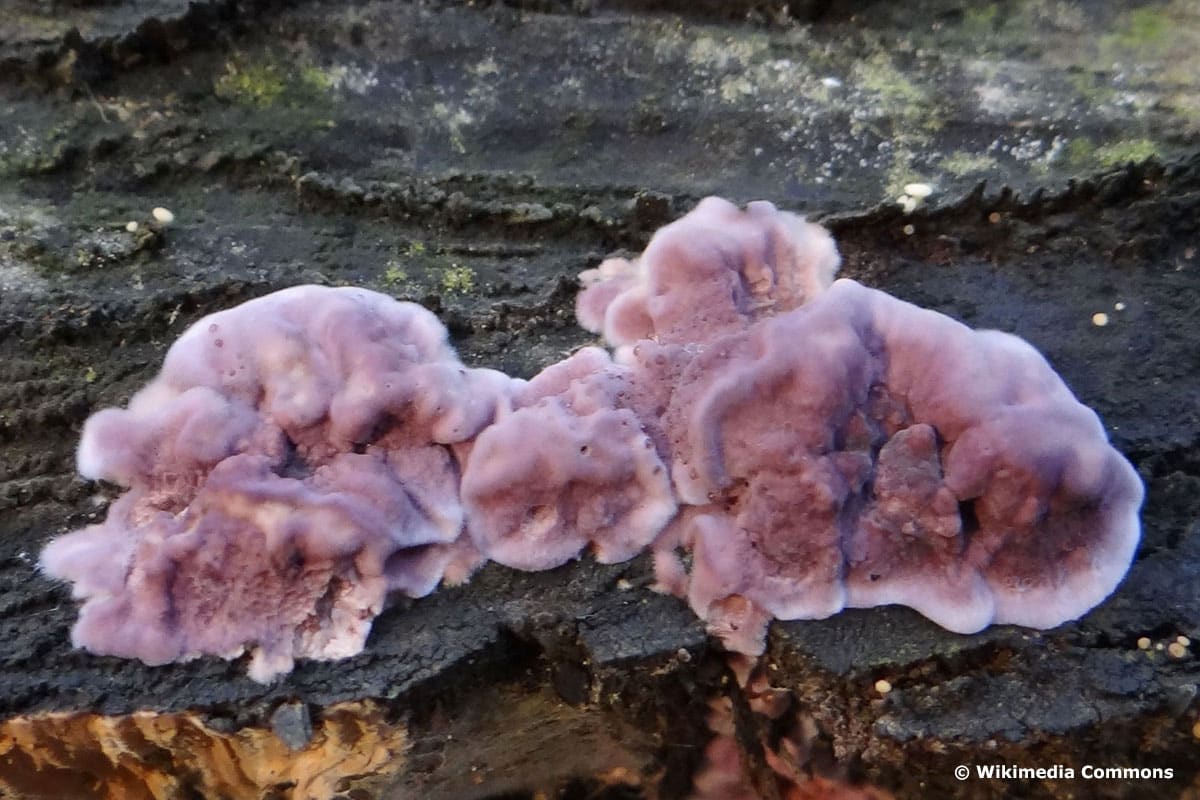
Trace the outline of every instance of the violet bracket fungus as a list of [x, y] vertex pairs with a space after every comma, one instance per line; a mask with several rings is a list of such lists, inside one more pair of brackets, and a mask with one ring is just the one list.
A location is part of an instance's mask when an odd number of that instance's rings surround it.
[[465, 535], [457, 448], [491, 423], [520, 383], [498, 372], [465, 368], [449, 345], [443, 325], [428, 310], [362, 289], [301, 286], [279, 292], [199, 320], [171, 347], [159, 376], [134, 396], [126, 409], [104, 409], [85, 424], [77, 459], [84, 476], [109, 480], [129, 488], [110, 508], [104, 522], [52, 540], [40, 557], [45, 573], [74, 581], [74, 595], [85, 602], [72, 634], [74, 644], [95, 653], [132, 657], [155, 665], [209, 654], [227, 658], [252, 650], [250, 675], [261, 682], [291, 670], [294, 658], [340, 658], [359, 652], [390, 591], [417, 597], [430, 593], [445, 576], [462, 581], [483, 560]]
[[366, 290], [295, 287], [204, 318], [174, 343], [158, 376], [123, 408], [100, 411], [86, 423], [79, 451], [80, 472], [127, 486], [103, 522], [52, 540], [40, 558], [46, 574], [70, 580], [83, 605], [72, 642], [91, 651], [161, 664], [210, 654], [230, 659], [249, 649], [251, 677], [264, 682], [290, 670], [296, 658], [335, 659], [359, 653], [390, 592], [422, 597], [442, 582], [461, 583], [487, 559], [526, 571], [554, 568], [590, 549], [602, 563], [619, 562], [651, 548], [660, 590], [682, 596], [728, 649], [750, 655], [762, 652], [769, 620], [823, 618], [845, 608], [904, 603], [952, 631], [970, 633], [997, 622], [1049, 628], [1080, 616], [1112, 592], [1130, 565], [1140, 534], [1141, 481], [1129, 463], [1110, 445], [1096, 413], [1079, 403], [1038, 351], [1013, 335], [979, 330], [835, 276], [840, 257], [825, 229], [761, 201], [742, 209], [710, 197], [688, 215], [660, 230], [637, 260], [612, 259], [583, 274], [577, 310], [581, 324], [603, 336], [616, 353], [588, 347], [526, 381], [462, 365], [431, 312]]

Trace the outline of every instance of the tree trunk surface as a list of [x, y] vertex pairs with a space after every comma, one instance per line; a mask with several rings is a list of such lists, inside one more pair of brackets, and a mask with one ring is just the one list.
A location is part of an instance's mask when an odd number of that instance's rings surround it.
[[[0, 16], [0, 632], [0, 797], [29, 798], [702, 798], [716, 730], [730, 743], [748, 797], [1200, 797], [1199, 645], [1200, 599], [1200, 10], [1189, 0], [1137, 5], [1089, 0], [660, 3], [552, 0], [517, 2], [186, 0], [9, 0]], [[171, 341], [199, 316], [299, 282], [363, 286], [424, 304], [442, 317], [467, 362], [527, 377], [592, 338], [574, 324], [575, 276], [612, 252], [637, 253], [653, 231], [713, 192], [739, 202], [764, 198], [829, 225], [845, 258], [842, 274], [977, 326], [1014, 332], [1038, 346], [1138, 470], [1148, 489], [1137, 560], [1114, 596], [1082, 619], [1045, 632], [1000, 625], [973, 636], [949, 634], [905, 607], [847, 611], [822, 621], [775, 623], [754, 685], [779, 701], [770, 720], [682, 601], [652, 593], [649, 558], [604, 567], [587, 558], [544, 574], [487, 566], [468, 584], [385, 610], [360, 655], [336, 662], [301, 662], [287, 678], [265, 687], [246, 678], [244, 663], [207, 659], [155, 668], [71, 649], [71, 589], [38, 573], [37, 554], [48, 539], [101, 518], [115, 488], [78, 478], [73, 457], [82, 421], [97, 408], [121, 404], [155, 373]], [[956, 764], [1073, 769], [1076, 777], [955, 777]], [[1086, 778], [1083, 767], [1169, 768], [1171, 778]], [[909, 214], [895, 200], [910, 182], [930, 183], [935, 193]], [[770, 768], [791, 741], [795, 781]], [[153, 221], [153, 207], [171, 210], [172, 224]]]

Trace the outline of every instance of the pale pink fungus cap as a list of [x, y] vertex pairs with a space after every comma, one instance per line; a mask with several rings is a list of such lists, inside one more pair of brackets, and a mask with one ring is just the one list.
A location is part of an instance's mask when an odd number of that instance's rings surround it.
[[196, 322], [170, 349], [159, 377], [133, 397], [127, 409], [106, 409], [88, 419], [79, 450], [80, 472], [131, 488], [110, 509], [106, 521], [54, 540], [41, 555], [47, 573], [75, 581], [75, 596], [85, 601], [72, 640], [94, 652], [139, 658], [152, 664], [209, 654], [227, 657], [252, 649], [251, 676], [261, 681], [290, 670], [294, 657], [339, 658], [358, 652], [389, 591], [421, 596], [434, 589], [448, 569], [453, 580], [463, 581], [481, 560], [465, 537], [459, 486], [460, 464], [452, 446], [468, 441], [509, 405], [519, 383], [491, 370], [469, 370], [459, 362], [438, 319], [424, 308], [364, 290], [304, 286], [278, 292]]
[[[973, 331], [960, 323], [843, 279], [806, 305], [709, 342], [697, 351], [673, 388], [663, 424], [679, 499], [699, 508], [678, 539], [692, 548], [693, 565], [686, 596], [701, 617], [726, 613], [714, 605], [733, 596], [744, 598], [779, 619], [826, 617], [844, 606], [907, 604], [950, 630], [967, 633], [997, 622], [1050, 628], [1081, 615], [1111, 593], [1129, 566], [1139, 538], [1138, 512], [1144, 491], [1135, 470], [1110, 446], [1096, 413], [1079, 403], [1037, 350], [1009, 334]], [[744, 650], [745, 632], [725, 639]]]
[[690, 214], [656, 232], [643, 254], [635, 260], [611, 259], [579, 276], [584, 287], [577, 300], [577, 317], [583, 328], [602, 334], [612, 346], [630, 345], [642, 339], [670, 343], [694, 342], [736, 330], [755, 320], [802, 305], [829, 285], [841, 261], [827, 230], [764, 201], [752, 202], [743, 210], [723, 199], [712, 197], [702, 200]]
[[515, 409], [480, 434], [469, 456], [463, 478], [462, 495], [468, 511], [468, 526], [475, 545], [486, 557], [506, 565], [528, 570], [552, 568], [572, 559], [590, 544], [598, 560], [607, 563], [628, 560], [650, 544], [675, 513], [676, 505], [667, 471], [637, 415], [624, 406], [628, 391], [628, 370], [614, 364], [604, 351], [588, 347], [539, 374], [517, 394]]
[[731, 651], [761, 653], [770, 619], [819, 619], [845, 608], [904, 603], [950, 630], [969, 634], [997, 621], [1046, 628], [1076, 618], [1106, 598], [1127, 571], [1139, 539], [1143, 486], [1132, 466], [1109, 444], [1103, 427], [1032, 346], [1009, 334], [981, 331], [848, 280], [833, 281], [839, 255], [825, 230], [761, 201], [743, 210], [713, 197], [658, 233], [639, 260], [609, 260], [583, 275], [579, 320], [619, 349], [585, 348], [526, 382], [461, 364], [431, 312], [366, 290], [297, 287], [206, 317], [172, 346], [160, 375], [122, 408], [99, 411], [85, 425], [78, 458], [81, 473], [129, 487], [101, 523], [53, 540], [41, 554], [45, 572], [71, 581], [83, 606], [72, 640], [90, 650], [158, 664], [208, 654], [230, 658], [251, 649], [250, 676], [264, 681], [291, 669], [294, 658], [338, 658], [358, 653], [389, 591], [424, 596], [443, 581], [461, 583], [486, 559], [528, 570], [555, 568], [590, 548], [600, 562], [623, 561], [652, 545], [660, 589], [681, 595]]

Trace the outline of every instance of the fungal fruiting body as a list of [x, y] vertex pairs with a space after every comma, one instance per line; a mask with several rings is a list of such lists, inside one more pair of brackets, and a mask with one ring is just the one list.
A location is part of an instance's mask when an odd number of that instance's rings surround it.
[[472, 541], [489, 559], [524, 570], [552, 569], [574, 558], [590, 544], [599, 561], [613, 563], [628, 560], [650, 545], [677, 510], [667, 470], [639, 419], [620, 399], [629, 392], [629, 371], [613, 363], [608, 354], [599, 348], [586, 348], [547, 369], [517, 391], [513, 410], [479, 434], [467, 459], [462, 488]]
[[602, 562], [621, 562], [652, 546], [660, 589], [682, 595], [732, 651], [761, 653], [769, 620], [819, 618], [849, 607], [904, 603], [953, 631], [972, 632], [997, 621], [1049, 628], [1084, 613], [1111, 593], [1128, 567], [1139, 537], [1140, 479], [1108, 441], [1101, 425], [1030, 345], [1008, 334], [980, 331], [845, 279], [834, 282], [838, 253], [825, 230], [761, 201], [743, 210], [713, 197], [660, 231], [636, 261], [613, 259], [584, 274], [577, 310], [582, 325], [603, 334], [616, 353], [587, 347], [527, 382], [460, 364], [440, 323], [427, 310], [364, 290], [297, 286], [200, 320], [170, 349], [162, 373], [122, 410], [103, 410], [87, 421], [79, 452], [80, 472], [129, 487], [101, 523], [52, 541], [41, 555], [46, 573], [71, 580], [84, 605], [72, 636], [77, 646], [156, 664], [210, 654], [228, 658], [251, 649], [251, 676], [264, 681], [290, 669], [295, 658], [336, 658], [358, 653], [389, 591], [424, 596], [441, 581], [462, 582], [486, 559], [525, 570], [552, 569], [590, 548]]
[[[838, 256], [824, 231], [763, 203], [743, 211], [710, 197], [689, 216], [659, 231], [637, 263], [635, 282], [626, 268], [590, 272], [578, 304], [581, 323], [602, 334], [632, 372], [633, 396], [654, 398], [642, 410], [669, 466], [681, 511], [654, 545], [660, 589], [682, 595], [732, 651], [761, 653], [768, 620], [821, 618], [847, 607], [906, 604], [951, 631], [970, 633], [997, 622], [1049, 628], [1078, 617], [1109, 595], [1126, 572], [1137, 547], [1143, 487], [1134, 469], [1108, 442], [1103, 426], [1031, 345], [1008, 333], [981, 331], [845, 279], [832, 282]], [[622, 325], [630, 305], [644, 308], [641, 339], [633, 343]], [[773, 275], [763, 292], [748, 292], [746, 275]], [[775, 298], [773, 286], [805, 288]], [[722, 275], [726, 291], [703, 290]], [[717, 320], [715, 325], [675, 323], [682, 319]]]
[[641, 257], [631, 261], [614, 257], [579, 276], [584, 289], [577, 298], [576, 314], [582, 327], [601, 334], [614, 348], [648, 339], [663, 343], [688, 343], [712, 338], [722, 333], [740, 330], [756, 320], [797, 307], [829, 287], [840, 261], [834, 242], [825, 229], [763, 201], [751, 202], [744, 212], [721, 198], [710, 197], [700, 202], [691, 213], [658, 231]]
[[447, 572], [462, 579], [480, 559], [462, 532], [464, 513], [459, 495], [460, 467], [454, 450], [490, 424], [520, 383], [494, 371], [466, 369], [448, 344], [445, 328], [429, 311], [363, 289], [291, 288], [204, 318], [172, 346], [159, 376], [133, 397], [127, 409], [106, 409], [88, 419], [77, 456], [81, 473], [129, 487], [110, 509], [105, 522], [53, 540], [40, 559], [47, 573], [74, 581], [74, 596], [86, 600], [72, 634], [76, 646], [157, 664], [208, 654], [230, 657], [252, 649], [251, 675], [260, 681], [290, 670], [294, 658], [338, 658], [359, 652], [388, 592], [420, 596], [432, 591]]
[[[807, 305], [702, 345], [681, 370], [663, 419], [677, 494], [690, 507], [658, 555], [695, 610], [743, 652], [761, 647], [762, 618], [803, 619], [828, 616], [846, 607], [907, 604], [949, 630], [968, 633], [997, 622], [1048, 628], [1079, 616], [1112, 592], [1132, 559], [1139, 535], [1140, 481], [1131, 466], [1109, 445], [1097, 415], [1078, 402], [1041, 356], [1021, 339], [997, 332], [975, 332], [955, 321], [844, 279]], [[676, 543], [691, 551], [692, 570], [684, 581], [671, 561]], [[643, 362], [661, 346], [648, 345], [634, 355]]]

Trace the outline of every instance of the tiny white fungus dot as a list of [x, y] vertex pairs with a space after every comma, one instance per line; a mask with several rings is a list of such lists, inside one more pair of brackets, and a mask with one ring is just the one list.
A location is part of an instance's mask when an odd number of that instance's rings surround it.
[[162, 207], [156, 207], [151, 211], [152, 215], [156, 221], [162, 224], [169, 224], [174, 221], [175, 215], [169, 209]]
[[125, 230], [132, 233], [136, 232], [139, 228], [139, 223], [136, 221], [129, 221], [125, 226]]
[[903, 189], [906, 194], [918, 200], [922, 200], [932, 195], [933, 189], [930, 184], [917, 182], [906, 184]]
[[1142, 650], [1149, 650], [1152, 644], [1152, 643], [1149, 637], [1142, 636], [1137, 641], [1137, 647]]
[[874, 687], [875, 691], [882, 695], [888, 694], [892, 689], [890, 682], [885, 679], [880, 679], [875, 682]]
[[908, 224], [903, 227], [903, 233], [907, 236], [912, 236], [915, 232], [915, 226]]
[[1107, 314], [1102, 312], [1098, 312], [1092, 315], [1092, 322], [1095, 326], [1102, 327], [1107, 325], [1109, 321], [1109, 318]]
[[1189, 638], [1185, 636], [1181, 635], [1176, 638], [1177, 643], [1184, 647], [1189, 647], [1191, 643]]
[[1123, 302], [1118, 301], [1114, 305], [1114, 309], [1117, 311], [1122, 311], [1126, 309], [1127, 305]]
[[1187, 654], [1187, 648], [1177, 642], [1173, 642], [1168, 646], [1167, 651], [1169, 656], [1176, 659], [1183, 659]]

